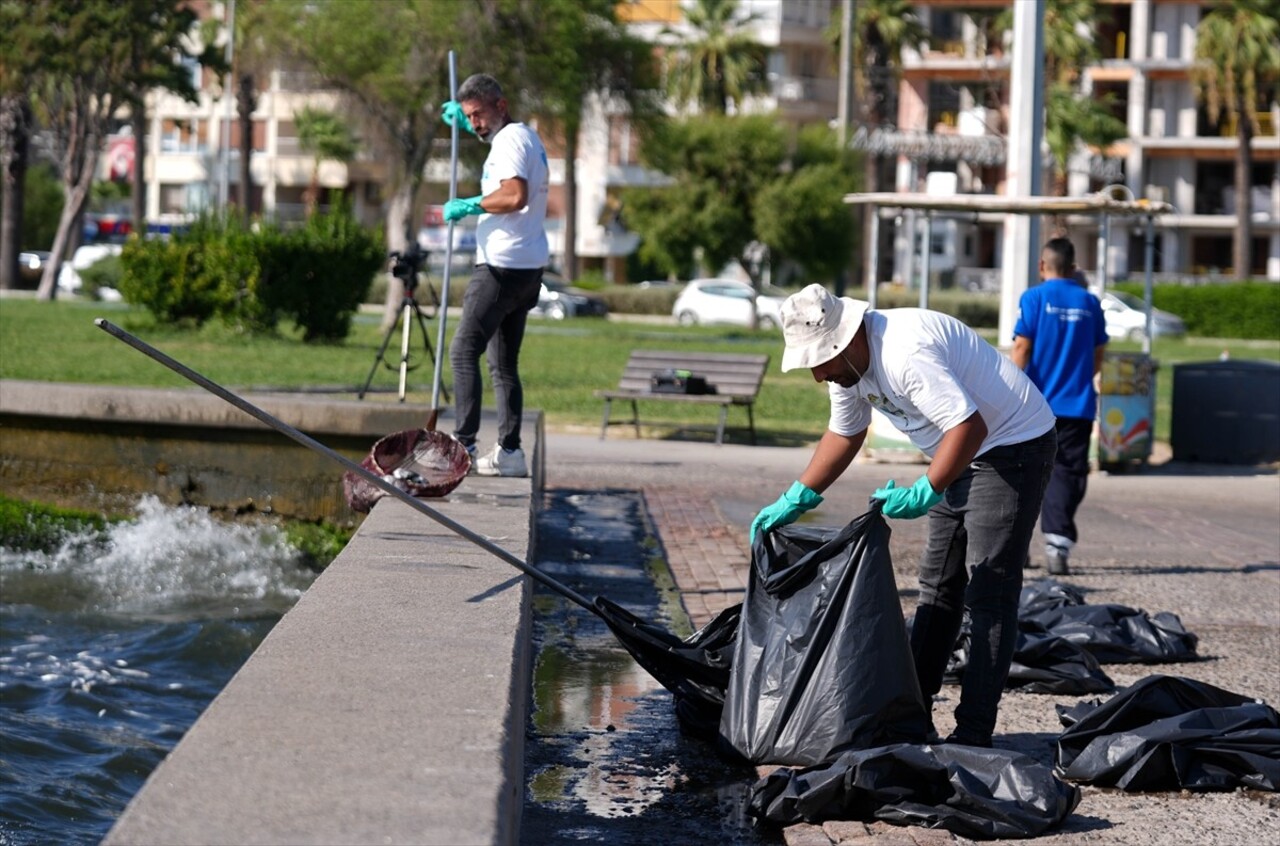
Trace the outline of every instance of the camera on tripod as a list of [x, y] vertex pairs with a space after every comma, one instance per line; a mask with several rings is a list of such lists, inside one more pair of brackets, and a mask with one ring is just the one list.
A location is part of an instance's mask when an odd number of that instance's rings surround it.
[[428, 252], [421, 250], [417, 242], [411, 242], [409, 248], [404, 251], [393, 251], [388, 255], [393, 259], [392, 274], [403, 281], [407, 292], [412, 293], [418, 284], [418, 276], [425, 261], [428, 256]]

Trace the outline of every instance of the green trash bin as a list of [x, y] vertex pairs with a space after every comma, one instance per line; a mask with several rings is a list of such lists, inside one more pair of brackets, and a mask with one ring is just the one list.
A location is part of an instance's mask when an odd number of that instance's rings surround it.
[[1156, 362], [1146, 353], [1108, 353], [1104, 355], [1100, 375], [1097, 453], [1099, 466], [1105, 469], [1114, 468], [1133, 462], [1147, 463], [1152, 453], [1154, 434], [1154, 423]]

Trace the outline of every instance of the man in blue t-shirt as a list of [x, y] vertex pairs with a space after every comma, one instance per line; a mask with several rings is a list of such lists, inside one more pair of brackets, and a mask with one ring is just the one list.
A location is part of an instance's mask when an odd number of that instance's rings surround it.
[[1054, 575], [1067, 575], [1069, 554], [1078, 537], [1074, 516], [1085, 494], [1089, 469], [1088, 451], [1098, 404], [1094, 378], [1101, 366], [1107, 340], [1104, 317], [1099, 300], [1076, 279], [1075, 249], [1067, 238], [1054, 238], [1044, 245], [1039, 265], [1042, 284], [1028, 289], [1021, 297], [1011, 358], [1043, 393], [1057, 419], [1058, 448], [1051, 477], [1042, 502], [1041, 531], [1045, 538], [1048, 571]]

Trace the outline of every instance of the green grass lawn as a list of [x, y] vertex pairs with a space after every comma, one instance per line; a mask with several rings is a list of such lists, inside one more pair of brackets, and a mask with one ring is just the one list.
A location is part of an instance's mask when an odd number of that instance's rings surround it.
[[[149, 387], [192, 387], [185, 380], [94, 327], [93, 318], [104, 317], [209, 378], [235, 391], [269, 388], [324, 389], [349, 398], [364, 384], [382, 338], [376, 315], [361, 315], [343, 345], [302, 344], [299, 332], [285, 331], [274, 337], [245, 336], [213, 323], [195, 332], [159, 326], [142, 311], [120, 305], [74, 301], [47, 303], [21, 299], [0, 300], [0, 378]], [[826, 391], [805, 371], [783, 374], [778, 368], [782, 344], [780, 333], [722, 329], [687, 329], [668, 325], [594, 320], [551, 321], [531, 318], [520, 362], [527, 407], [543, 410], [549, 427], [597, 430], [604, 406], [592, 391], [615, 386], [631, 350], [640, 347], [696, 351], [724, 351], [770, 354], [770, 367], [754, 410], [761, 443], [791, 446], [810, 442], [822, 433], [827, 419]], [[1168, 441], [1172, 392], [1172, 365], [1179, 362], [1215, 360], [1225, 348], [1233, 358], [1280, 361], [1280, 343], [1190, 338], [1178, 341], [1157, 340], [1152, 353], [1157, 362], [1156, 438]], [[641, 406], [641, 416], [653, 419], [650, 434], [661, 437], [686, 426], [710, 436], [719, 409], [649, 402]], [[409, 401], [430, 404], [433, 371], [415, 324], [412, 340], [417, 368], [409, 373]], [[398, 373], [379, 367], [367, 401], [397, 402]], [[729, 412], [730, 441], [745, 440], [746, 411], [733, 407]], [[399, 364], [399, 334], [393, 338], [386, 358]], [[1116, 351], [1141, 351], [1140, 343], [1113, 343]], [[427, 322], [432, 347], [437, 347], [438, 322]], [[444, 385], [452, 384], [446, 354], [443, 363]]]

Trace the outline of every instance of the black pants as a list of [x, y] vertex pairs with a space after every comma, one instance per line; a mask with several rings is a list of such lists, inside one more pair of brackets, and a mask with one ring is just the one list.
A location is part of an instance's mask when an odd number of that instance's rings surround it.
[[1092, 419], [1058, 418], [1056, 425], [1058, 441], [1057, 452], [1048, 486], [1045, 493], [1041, 511], [1041, 530], [1043, 534], [1059, 535], [1075, 542], [1078, 538], [1075, 516], [1079, 506], [1085, 496], [1089, 471], [1089, 448], [1093, 425]]
[[522, 388], [518, 368], [518, 359], [529, 310], [537, 303], [543, 269], [508, 269], [478, 264], [464, 294], [463, 312], [450, 348], [450, 362], [454, 377], [455, 435], [464, 445], [474, 445], [480, 424], [482, 384], [478, 361], [483, 353], [486, 357], [497, 403], [498, 443], [509, 450], [521, 447]]

